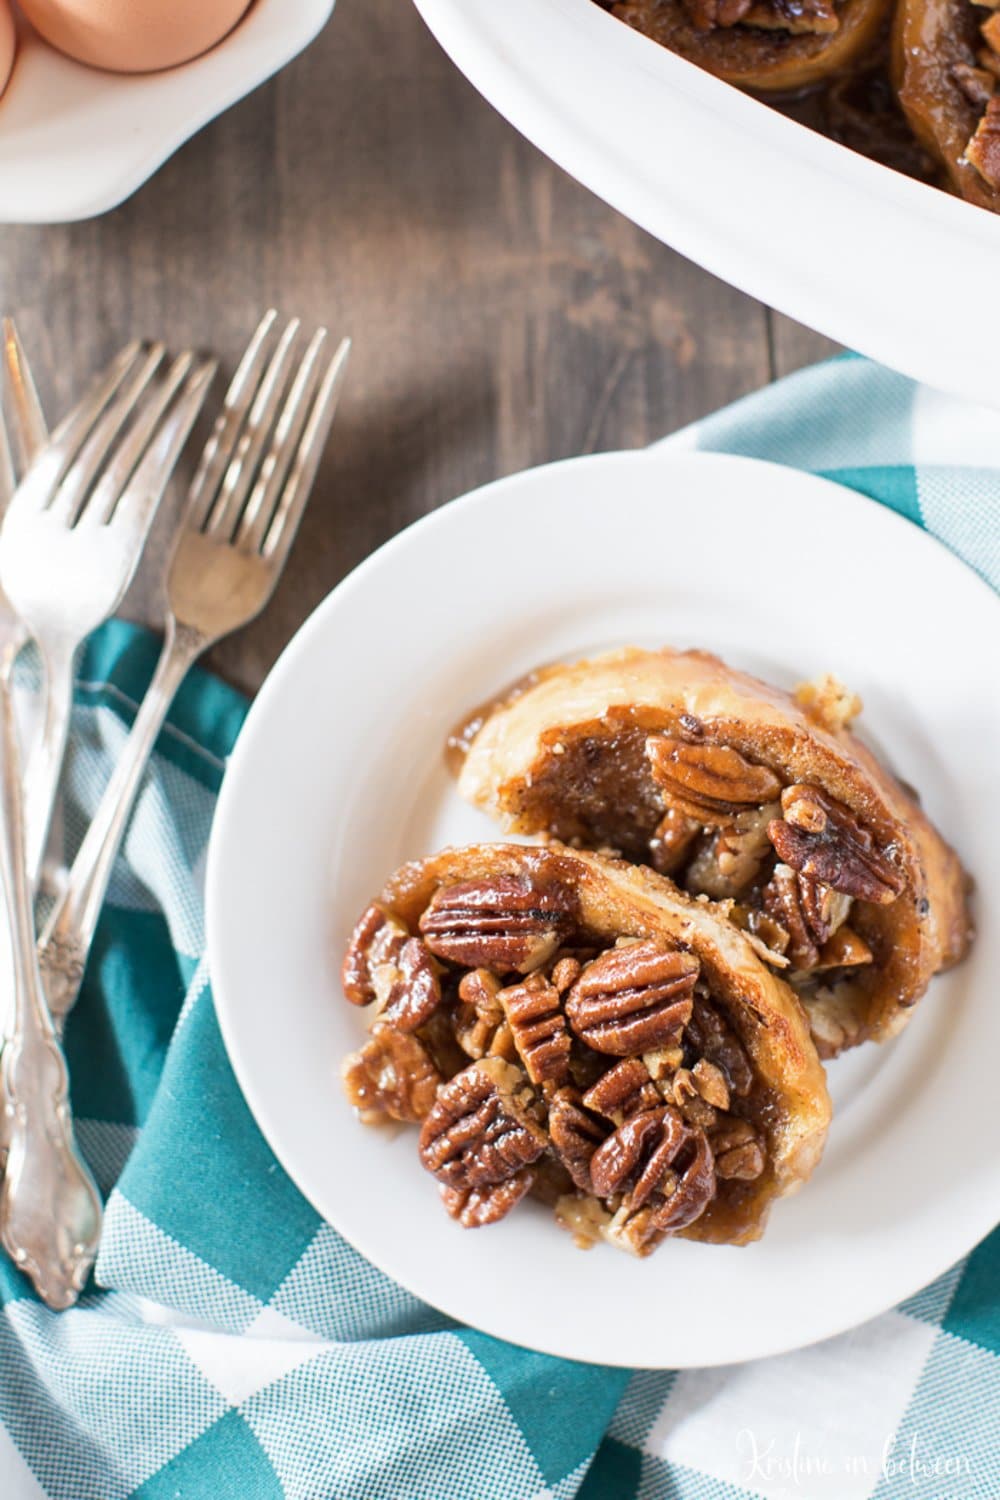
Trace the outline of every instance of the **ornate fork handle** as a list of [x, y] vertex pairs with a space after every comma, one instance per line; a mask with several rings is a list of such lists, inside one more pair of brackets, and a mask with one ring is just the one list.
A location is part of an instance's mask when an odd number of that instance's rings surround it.
[[35, 951], [32, 900], [25, 849], [25, 826], [17, 734], [10, 684], [13, 651], [8, 647], [0, 666], [0, 868], [12, 934], [14, 994], [14, 1025], [0, 1061], [5, 1099], [4, 1129], [8, 1154], [0, 1202], [0, 1239], [16, 1264], [30, 1276], [42, 1298], [53, 1308], [65, 1308], [75, 1302], [96, 1256], [102, 1216], [99, 1194], [91, 1176], [76, 1149], [68, 1106], [68, 1077], [65, 1063], [46, 1004]]
[[45, 689], [43, 695], [45, 706], [44, 718], [28, 761], [26, 777], [27, 866], [33, 889], [37, 887], [45, 858], [71, 719], [73, 700], [75, 650], [72, 642], [61, 642], [56, 650], [51, 643], [43, 652]]
[[150, 755], [174, 697], [189, 668], [211, 642], [208, 636], [170, 618], [160, 659], [128, 739], [70, 871], [66, 888], [50, 917], [37, 949], [49, 1010], [58, 1029], [77, 998], [106, 891]]

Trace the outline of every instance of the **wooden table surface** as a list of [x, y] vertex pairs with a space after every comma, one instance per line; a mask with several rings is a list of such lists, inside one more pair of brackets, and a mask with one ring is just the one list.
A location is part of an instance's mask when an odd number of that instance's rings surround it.
[[[60, 414], [92, 370], [135, 334], [214, 347], [229, 371], [262, 310], [270, 304], [355, 338], [349, 378], [319, 485], [281, 588], [261, 620], [220, 646], [210, 660], [229, 680], [253, 691], [301, 621], [348, 570], [405, 524], [471, 487], [528, 466], [574, 454], [641, 445], [833, 349], [833, 345], [723, 284], [647, 236], [557, 169], [488, 106], [442, 53], [408, 0], [339, 0], [331, 24], [310, 50], [267, 85], [204, 130], [122, 209], [89, 224], [0, 229], [0, 301], [17, 316], [50, 417]], [[156, 615], [147, 576], [141, 573], [127, 604], [137, 618]]]

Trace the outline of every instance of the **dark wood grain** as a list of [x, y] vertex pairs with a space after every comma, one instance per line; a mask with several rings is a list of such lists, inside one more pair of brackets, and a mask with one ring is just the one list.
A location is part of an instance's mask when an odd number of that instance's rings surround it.
[[[340, 0], [331, 25], [315, 45], [275, 80], [206, 129], [125, 206], [101, 220], [75, 226], [0, 230], [3, 305], [17, 313], [51, 415], [62, 410], [92, 369], [135, 333], [168, 337], [172, 345], [211, 344], [230, 367], [262, 309], [270, 303], [355, 337], [350, 377], [317, 491], [286, 577], [265, 617], [213, 653], [214, 666], [251, 691], [304, 617], [349, 569], [406, 523], [473, 486], [530, 465], [577, 453], [641, 445], [827, 351], [831, 346], [707, 275], [626, 221], [553, 166], [485, 104], [436, 46], [408, 0]], [[137, 616], [156, 615], [145, 575], [129, 598]]]

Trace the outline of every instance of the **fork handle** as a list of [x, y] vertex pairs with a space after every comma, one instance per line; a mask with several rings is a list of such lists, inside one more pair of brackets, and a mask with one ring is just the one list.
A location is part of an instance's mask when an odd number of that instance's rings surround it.
[[53, 815], [57, 800], [61, 772], [67, 746], [73, 703], [74, 670], [77, 651], [74, 642], [61, 641], [43, 650], [44, 686], [44, 719], [28, 759], [26, 777], [27, 869], [32, 888], [37, 888], [49, 842]]
[[164, 643], [157, 667], [116, 766], [69, 873], [66, 886], [50, 917], [39, 944], [39, 959], [48, 1005], [58, 1028], [76, 1001], [111, 875], [150, 756], [177, 690], [193, 663], [212, 642], [207, 636], [169, 618]]
[[0, 1202], [0, 1240], [19, 1268], [30, 1276], [42, 1299], [56, 1309], [75, 1303], [96, 1255], [101, 1223], [101, 1204], [94, 1181], [76, 1149], [68, 1100], [68, 1072], [45, 1001], [35, 950], [33, 900], [26, 862], [24, 813], [16, 723], [9, 678], [10, 654], [0, 675], [0, 871], [12, 937], [15, 1024], [1, 1056], [7, 1161]]

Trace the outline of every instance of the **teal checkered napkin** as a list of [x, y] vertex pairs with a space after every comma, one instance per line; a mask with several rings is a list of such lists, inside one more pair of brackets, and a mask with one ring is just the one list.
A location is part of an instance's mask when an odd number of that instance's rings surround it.
[[[223, 1050], [204, 961], [202, 871], [216, 793], [246, 708], [242, 699], [207, 674], [186, 682], [156, 753], [110, 893], [80, 1004], [66, 1032], [80, 1140], [109, 1199], [104, 1243], [94, 1283], [75, 1311], [51, 1315], [9, 1263], [0, 1261], [0, 1500], [47, 1496], [67, 1500], [272, 1500], [723, 1500], [1000, 1500], [1000, 1235], [910, 1303], [850, 1334], [790, 1356], [722, 1370], [629, 1374], [535, 1356], [449, 1322], [381, 1275], [320, 1221], [278, 1166], [247, 1111]], [[753, 454], [830, 474], [926, 526], [1000, 587], [1000, 439], [994, 415], [957, 406], [861, 360], [838, 360], [789, 379], [668, 441]], [[79, 841], [154, 665], [155, 642], [115, 623], [92, 639], [81, 675], [69, 771], [68, 837]]]

